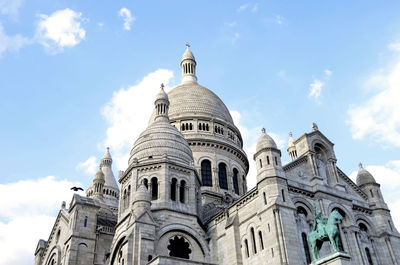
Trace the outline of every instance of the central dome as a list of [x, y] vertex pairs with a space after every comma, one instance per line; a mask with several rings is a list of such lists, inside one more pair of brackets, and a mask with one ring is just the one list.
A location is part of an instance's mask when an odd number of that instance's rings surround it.
[[195, 83], [187, 83], [178, 86], [171, 90], [168, 95], [170, 101], [169, 116], [170, 120], [174, 120], [189, 116], [209, 117], [222, 120], [229, 124], [233, 125], [233, 121], [228, 109], [219, 97], [207, 88]]

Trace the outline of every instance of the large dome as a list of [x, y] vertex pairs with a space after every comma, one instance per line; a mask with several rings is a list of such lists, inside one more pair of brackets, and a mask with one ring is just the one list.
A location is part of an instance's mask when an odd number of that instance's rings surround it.
[[222, 120], [231, 125], [233, 125], [233, 121], [228, 109], [218, 96], [208, 89], [196, 83], [188, 83], [177, 86], [168, 93], [170, 104], [169, 113], [169, 117], [171, 121], [185, 117], [192, 116], [216, 118]]
[[192, 152], [187, 142], [183, 136], [175, 127], [164, 121], [155, 121], [149, 125], [147, 129], [142, 133], [136, 141], [131, 151], [130, 155], [129, 164], [132, 164], [135, 158], [139, 161], [150, 159], [158, 159], [167, 156], [169, 160], [189, 165], [193, 160]]

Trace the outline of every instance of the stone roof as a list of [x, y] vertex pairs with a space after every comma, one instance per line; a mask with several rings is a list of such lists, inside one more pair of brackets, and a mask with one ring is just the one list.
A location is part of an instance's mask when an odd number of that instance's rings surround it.
[[260, 151], [265, 148], [272, 148], [277, 149], [277, 145], [276, 144], [272, 137], [269, 136], [266, 132], [264, 128], [262, 129], [262, 133], [257, 143], [256, 148], [256, 153]]
[[357, 175], [356, 184], [359, 186], [361, 186], [365, 184], [376, 183], [375, 179], [374, 178], [370, 172], [363, 168], [362, 164], [360, 162], [359, 165], [360, 168]]
[[187, 83], [177, 86], [168, 93], [169, 101], [170, 101], [169, 116], [170, 120], [179, 119], [185, 117], [201, 116], [212, 119], [220, 119], [233, 126], [233, 120], [228, 109], [219, 97], [209, 89], [196, 83]]
[[195, 61], [195, 58], [193, 54], [189, 48], [189, 47], [188, 45], [182, 57], [182, 60], [181, 61], [188, 59]]

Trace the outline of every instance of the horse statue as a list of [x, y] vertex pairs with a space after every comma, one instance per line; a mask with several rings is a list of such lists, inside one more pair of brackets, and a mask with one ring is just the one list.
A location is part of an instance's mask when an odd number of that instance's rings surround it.
[[310, 244], [312, 248], [312, 253], [314, 261], [320, 258], [319, 256], [319, 252], [321, 248], [324, 241], [329, 241], [334, 253], [339, 251], [338, 245], [339, 243], [339, 230], [338, 225], [343, 221], [343, 216], [336, 210], [332, 211], [327, 220], [321, 217], [321, 211], [316, 211], [314, 207], [314, 230], [309, 233], [307, 237], [307, 240]]

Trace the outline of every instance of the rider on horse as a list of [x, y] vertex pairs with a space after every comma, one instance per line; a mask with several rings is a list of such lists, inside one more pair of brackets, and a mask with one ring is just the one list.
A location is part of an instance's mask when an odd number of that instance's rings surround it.
[[327, 223], [327, 219], [322, 217], [322, 211], [316, 209], [315, 203], [314, 205], [314, 216], [315, 216], [314, 220], [313, 231], [317, 231], [317, 232], [320, 237], [326, 235], [325, 230], [324, 228]]

